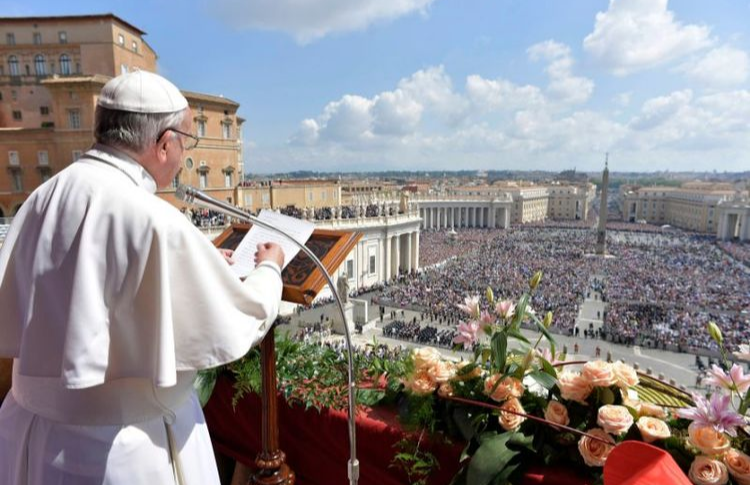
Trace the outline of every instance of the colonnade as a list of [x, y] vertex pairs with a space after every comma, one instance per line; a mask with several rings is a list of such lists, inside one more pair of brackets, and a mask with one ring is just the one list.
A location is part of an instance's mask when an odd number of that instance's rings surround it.
[[396, 275], [400, 272], [408, 272], [419, 269], [419, 231], [412, 231], [399, 234], [391, 234], [387, 235], [384, 241], [384, 270], [385, 280], [389, 280], [392, 276]]
[[420, 205], [419, 213], [422, 220], [421, 227], [425, 229], [460, 228], [508, 228], [510, 224], [510, 209], [504, 206], [462, 204], [458, 205]]

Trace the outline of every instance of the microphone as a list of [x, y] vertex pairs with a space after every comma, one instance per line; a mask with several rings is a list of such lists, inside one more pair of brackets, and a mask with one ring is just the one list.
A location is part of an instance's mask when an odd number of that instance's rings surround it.
[[359, 477], [359, 462], [356, 457], [356, 431], [355, 414], [356, 406], [353, 353], [349, 327], [347, 323], [343, 304], [330, 275], [322, 263], [311, 250], [283, 231], [251, 215], [228, 203], [214, 198], [191, 186], [179, 184], [174, 194], [177, 198], [189, 204], [198, 205], [259, 226], [272, 231], [284, 237], [290, 241], [309, 257], [323, 274], [334, 297], [343, 323], [345, 340], [347, 345], [348, 369], [348, 423], [350, 447], [350, 459], [348, 463], [348, 474], [350, 485], [357, 485]]

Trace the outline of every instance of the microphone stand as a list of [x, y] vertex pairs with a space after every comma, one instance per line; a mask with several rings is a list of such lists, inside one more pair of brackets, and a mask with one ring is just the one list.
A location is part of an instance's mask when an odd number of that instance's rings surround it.
[[[330, 275], [318, 257], [308, 248], [283, 231], [249, 214], [230, 204], [211, 197], [201, 191], [187, 185], [179, 184], [175, 192], [175, 197], [187, 203], [197, 205], [220, 212], [243, 221], [252, 223], [281, 235], [292, 242], [312, 260], [324, 276], [333, 295], [343, 323], [345, 339], [347, 345], [348, 367], [348, 424], [350, 448], [350, 459], [348, 463], [348, 476], [350, 485], [357, 485], [359, 477], [359, 462], [356, 456], [356, 434], [355, 413], [356, 407], [353, 350], [349, 327], [347, 323], [343, 304]], [[275, 393], [276, 388], [269, 391]]]

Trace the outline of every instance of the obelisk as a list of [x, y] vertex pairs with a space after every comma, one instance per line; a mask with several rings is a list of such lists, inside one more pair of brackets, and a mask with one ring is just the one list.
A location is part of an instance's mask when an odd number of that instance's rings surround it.
[[601, 188], [601, 196], [599, 216], [597, 233], [596, 254], [602, 256], [607, 255], [606, 240], [607, 204], [608, 184], [609, 173], [608, 166], [608, 152], [605, 158], [605, 167], [603, 172]]

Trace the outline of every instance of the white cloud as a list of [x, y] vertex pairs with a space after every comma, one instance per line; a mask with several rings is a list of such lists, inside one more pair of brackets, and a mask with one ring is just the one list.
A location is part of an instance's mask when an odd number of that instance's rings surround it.
[[750, 60], [748, 54], [744, 51], [727, 46], [723, 46], [709, 51], [702, 57], [691, 62], [683, 64], [679, 69], [694, 81], [706, 86], [718, 88], [723, 88], [735, 86], [745, 83], [750, 75]]
[[425, 12], [434, 0], [217, 0], [209, 7], [229, 24], [239, 28], [250, 28], [283, 32], [292, 35], [299, 43], [307, 43], [335, 32], [345, 32], [365, 29], [373, 23], [391, 20], [416, 12]]
[[567, 45], [552, 40], [548, 40], [531, 46], [527, 50], [529, 57], [532, 61], [548, 61], [546, 71], [550, 79], [546, 92], [550, 99], [563, 103], [578, 104], [586, 102], [594, 91], [594, 82], [587, 78], [574, 76], [571, 71], [574, 63], [570, 49]]
[[372, 109], [372, 113], [374, 120], [374, 124], [373, 129], [376, 134], [393, 135], [407, 135], [415, 130], [421, 118], [424, 107], [399, 89], [392, 92], [385, 92], [376, 97]]
[[401, 80], [398, 84], [398, 89], [402, 90], [406, 96], [435, 112], [445, 121], [451, 124], [456, 124], [463, 120], [469, 107], [466, 98], [454, 92], [451, 79], [445, 72], [444, 66], [440, 65], [417, 71], [412, 76]]
[[545, 102], [544, 96], [538, 87], [530, 85], [519, 86], [509, 81], [501, 79], [495, 80], [489, 80], [475, 74], [467, 76], [466, 85], [466, 94], [478, 111], [491, 110], [502, 110], [511, 111], [531, 107], [541, 107]]
[[668, 0], [610, 0], [609, 10], [597, 13], [594, 31], [585, 37], [583, 44], [584, 49], [597, 62], [617, 75], [624, 75], [637, 71], [653, 67], [685, 56], [711, 45], [710, 30], [707, 26], [691, 25], [683, 25], [675, 20], [673, 12], [667, 9]]
[[630, 105], [632, 94], [632, 92], [628, 91], [630, 92], [625, 92], [617, 94], [613, 99], [613, 102], [617, 105], [624, 108]]
[[693, 96], [692, 90], [686, 90], [674, 92], [667, 96], [658, 97], [647, 101], [643, 104], [640, 115], [633, 120], [630, 125], [634, 130], [647, 130], [652, 129], [664, 123], [674, 116], [678, 114], [683, 108], [689, 104]]

